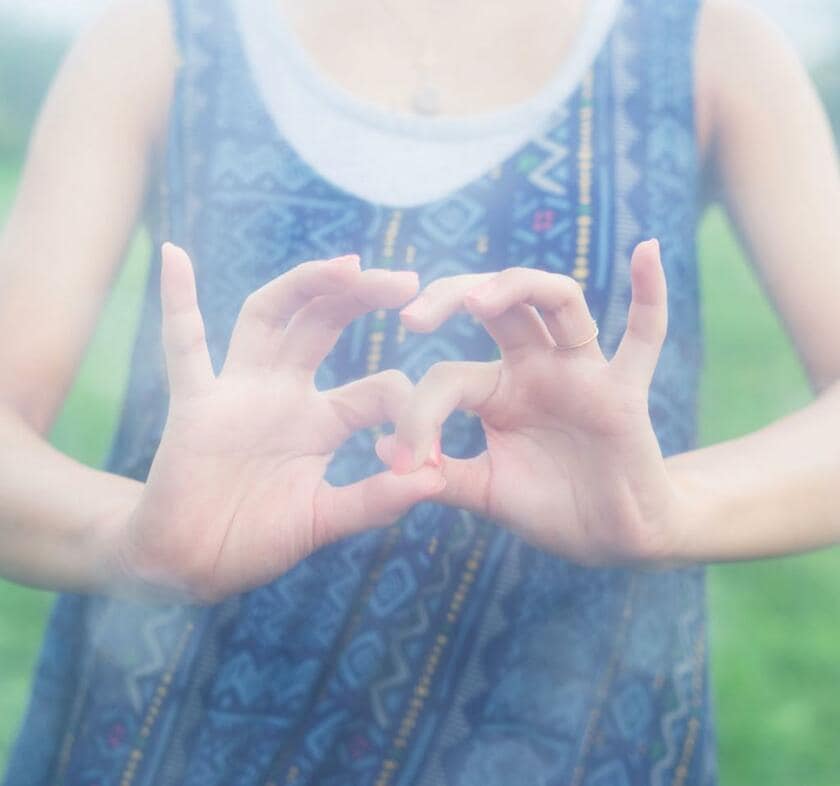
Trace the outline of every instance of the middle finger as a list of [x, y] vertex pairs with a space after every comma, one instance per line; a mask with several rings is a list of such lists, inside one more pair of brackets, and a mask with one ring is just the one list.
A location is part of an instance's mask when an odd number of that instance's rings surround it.
[[380, 309], [391, 309], [403, 305], [417, 292], [418, 286], [417, 274], [412, 271], [391, 271], [380, 269], [370, 269], [362, 273], [357, 280], [345, 293], [318, 297], [299, 310], [291, 319], [279, 342], [276, 356], [278, 364], [292, 365], [313, 373], [335, 345], [342, 331], [350, 322], [366, 313]]
[[554, 343], [545, 325], [536, 310], [531, 306], [524, 303], [511, 303], [510, 307], [488, 317], [474, 312], [466, 296], [480, 285], [487, 285], [500, 274], [476, 274], [450, 277], [439, 279], [428, 286], [415, 301], [401, 311], [402, 322], [411, 330], [424, 333], [434, 331], [449, 318], [460, 311], [469, 310], [477, 316], [505, 355], [528, 347], [551, 348]]

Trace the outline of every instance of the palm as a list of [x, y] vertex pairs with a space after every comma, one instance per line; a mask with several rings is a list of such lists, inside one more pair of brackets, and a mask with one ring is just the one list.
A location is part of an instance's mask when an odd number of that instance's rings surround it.
[[[223, 381], [211, 395], [196, 401], [190, 411], [170, 420], [153, 465], [143, 511], [148, 522], [147, 537], [155, 522], [167, 523], [155, 559], [159, 566], [177, 566], [215, 588], [262, 584], [295, 563], [314, 548], [313, 503], [329, 458], [328, 434], [336, 440], [339, 428], [315, 394], [305, 400], [280, 389], [275, 400], [251, 381]], [[302, 423], [311, 423], [314, 440], [303, 433]]]
[[658, 446], [650, 425], [645, 401], [628, 389], [617, 386], [606, 361], [548, 356], [517, 364], [502, 364], [498, 388], [481, 410], [487, 445], [485, 469], [477, 465], [471, 483], [486, 482], [486, 513], [491, 519], [506, 522], [527, 540], [539, 546], [587, 561], [592, 553], [608, 549], [621, 520], [634, 515], [621, 501], [609, 496], [609, 489], [637, 489], [656, 481]]
[[224, 368], [217, 378], [212, 372], [197, 308], [188, 259], [169, 249], [169, 293], [164, 285], [164, 336], [172, 395], [168, 420], [139, 505], [127, 534], [125, 558], [131, 574], [142, 582], [207, 601], [260, 585], [278, 576], [321, 545], [362, 528], [388, 523], [441, 484], [431, 471], [398, 484], [389, 472], [347, 487], [333, 488], [323, 478], [333, 452], [356, 430], [392, 419], [411, 388], [406, 378], [390, 371], [330, 391], [318, 392], [313, 383], [314, 372], [347, 322], [368, 310], [401, 304], [417, 286], [408, 277], [380, 272], [364, 274], [347, 262], [308, 263], [267, 286], [247, 300], [236, 326]]

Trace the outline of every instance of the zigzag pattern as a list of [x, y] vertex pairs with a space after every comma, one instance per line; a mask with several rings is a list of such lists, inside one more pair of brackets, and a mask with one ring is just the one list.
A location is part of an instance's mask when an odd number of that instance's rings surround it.
[[[160, 613], [160, 616], [151, 616], [141, 623], [142, 644], [147, 658], [145, 664], [132, 673], [127, 673], [125, 677], [127, 684], [127, 691], [134, 709], [139, 712], [145, 704], [142, 696], [140, 682], [146, 678], [159, 676], [162, 672], [171, 653], [165, 647], [165, 642], [171, 648], [175, 643], [172, 639], [171, 632], [178, 622], [183, 620], [183, 610], [178, 607], [173, 607]], [[166, 637], [163, 633], [170, 633]]]
[[[568, 192], [566, 182], [568, 171], [559, 174], [559, 178], [554, 172], [555, 168], [559, 168], [565, 163], [571, 149], [552, 138], [556, 134], [549, 130], [535, 138], [534, 145], [546, 153], [546, 157], [529, 173], [528, 178], [529, 182], [542, 192], [562, 196], [566, 196]], [[564, 104], [555, 115], [557, 123], [551, 128], [563, 127], [569, 118], [568, 109]]]
[[392, 670], [388, 675], [373, 683], [370, 688], [371, 704], [374, 718], [379, 725], [384, 728], [388, 725], [389, 715], [385, 706], [385, 695], [389, 689], [401, 686], [410, 678], [412, 673], [409, 663], [402, 650], [402, 646], [404, 642], [414, 637], [421, 636], [428, 631], [430, 621], [423, 598], [418, 598], [415, 602], [412, 610], [416, 620], [414, 624], [396, 631], [393, 635], [389, 649], [391, 658]]
[[[440, 653], [428, 694], [388, 786], [511, 786], [527, 765], [529, 782], [562, 782], [556, 774], [580, 747], [581, 785], [604, 777], [645, 785], [672, 779], [685, 736], [686, 687], [699, 673], [682, 655], [668, 653], [660, 676], [680, 705], [667, 713], [657, 702], [652, 675], [607, 668], [616, 610], [622, 608], [626, 574], [558, 564], [508, 535], [485, 539], [499, 548], [465, 569], [478, 537], [494, 531], [489, 521], [465, 527], [460, 513], [429, 505], [416, 507], [398, 529], [353, 538], [324, 550], [274, 583], [243, 596], [240, 615], [219, 616], [206, 634], [214, 644], [213, 673], [199, 674], [190, 651], [171, 680], [173, 694], [196, 697], [177, 722], [184, 744], [172, 746], [166, 722], [151, 728], [129, 786], [156, 786], [375, 783], [393, 742], [394, 725], [410, 702], [430, 652]], [[485, 176], [434, 203], [396, 212], [337, 190], [297, 155], [273, 126], [253, 90], [228, 0], [173, 0], [183, 57], [173, 114], [164, 232], [193, 250], [214, 362], [223, 357], [237, 308], [249, 291], [298, 261], [356, 250], [378, 263], [416, 268], [424, 284], [436, 277], [522, 265], [570, 274], [580, 254], [590, 308], [599, 320], [606, 350], [615, 345], [626, 320], [629, 252], [642, 231], [662, 232], [670, 250], [667, 274], [679, 299], [652, 397], [656, 431], [667, 450], [688, 448], [693, 416], [689, 401], [696, 381], [690, 361], [697, 331], [690, 209], [694, 196], [690, 155], [670, 142], [691, 132], [691, 95], [660, 96], [649, 75], [667, 66], [672, 93], [687, 80], [695, 3], [671, 2], [664, 16], [656, 0], [625, 0], [623, 17], [593, 69], [593, 99], [587, 109], [580, 89], [559, 109], [552, 127]], [[45, 682], [37, 695], [64, 698], [57, 707], [36, 706], [38, 723], [26, 729], [24, 745], [66, 762], [66, 770], [54, 770], [54, 786], [117, 785], [139, 739], [125, 732], [140, 729], [148, 700], [142, 690], [165, 668], [176, 611], [143, 610], [129, 633], [143, 659], [137, 668], [105, 667], [95, 647], [117, 633], [125, 607], [113, 601], [97, 637], [89, 637], [78, 692]], [[401, 367], [415, 379], [437, 360], [495, 357], [495, 347], [478, 324], [458, 316], [430, 338], [399, 334], [395, 315], [373, 316], [350, 329], [322, 368], [318, 381], [337, 386], [377, 368]], [[149, 287], [123, 414], [109, 469], [144, 477], [166, 416], [166, 383], [161, 353], [156, 288]], [[645, 731], [645, 743], [667, 747], [658, 764], [629, 747], [610, 724], [610, 699], [632, 681], [660, 713]], [[373, 467], [370, 435], [360, 435], [338, 452], [330, 471], [339, 483]], [[665, 600], [654, 620], [670, 637], [678, 623], [697, 629], [702, 592]], [[476, 418], [453, 417], [443, 443], [452, 455], [481, 450], [483, 436]], [[437, 624], [461, 589], [460, 631], [436, 649]], [[586, 659], [571, 651], [534, 652], [528, 641], [559, 642], [574, 651], [572, 631], [585, 631]], [[38, 786], [30, 774], [46, 769], [22, 758], [9, 783]], [[592, 744], [562, 736], [570, 729], [585, 728], [598, 710]], [[549, 683], [570, 700], [556, 713], [544, 685]], [[642, 616], [630, 608], [626, 628], [643, 634]], [[592, 154], [591, 183], [581, 175], [580, 158]], [[601, 674], [613, 675], [600, 696], [592, 686]], [[537, 582], [519, 564], [541, 567]], [[702, 588], [702, 577], [690, 575], [685, 586]], [[686, 220], [668, 220], [678, 208]]]
[[663, 715], [659, 724], [666, 750], [662, 758], [656, 763], [651, 772], [651, 786], [665, 786], [672, 782], [674, 770], [678, 764], [686, 732], [685, 725], [690, 713], [692, 701], [692, 686], [697, 676], [693, 650], [691, 643], [697, 634], [697, 620], [695, 614], [688, 613], [678, 622], [683, 643], [679, 650], [685, 653], [683, 660], [674, 669], [673, 684], [676, 696], [676, 702], [673, 709]]

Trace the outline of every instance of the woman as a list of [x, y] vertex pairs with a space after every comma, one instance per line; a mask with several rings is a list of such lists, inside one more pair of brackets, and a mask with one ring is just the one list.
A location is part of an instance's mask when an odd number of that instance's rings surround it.
[[[708, 699], [702, 563], [811, 549], [838, 541], [833, 488], [840, 470], [837, 311], [840, 183], [826, 120], [800, 66], [774, 30], [734, 3], [582, 2], [413, 7], [177, 0], [119, 4], [77, 45], [46, 103], [4, 242], [0, 329], [4, 342], [2, 520], [20, 523], [5, 535], [4, 572], [43, 585], [123, 596], [62, 595], [50, 624], [28, 717], [11, 764], [9, 784], [116, 784], [596, 784], [715, 783], [714, 742]], [[701, 197], [720, 191], [802, 354], [820, 397], [804, 410], [742, 440], [694, 451], [694, 400], [700, 349], [694, 234]], [[122, 419], [107, 473], [92, 472], [51, 451], [41, 438], [69, 380], [147, 188], [153, 234], [187, 248], [162, 248], [161, 299], [153, 269]], [[385, 421], [397, 424], [393, 437], [368, 431]]]

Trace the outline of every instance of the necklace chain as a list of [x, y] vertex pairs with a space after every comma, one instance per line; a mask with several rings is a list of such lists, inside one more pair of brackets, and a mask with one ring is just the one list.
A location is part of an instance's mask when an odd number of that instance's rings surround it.
[[[376, 0], [380, 5], [403, 29], [406, 35], [418, 44], [418, 53], [413, 64], [418, 79], [411, 96], [411, 106], [416, 113], [427, 115], [438, 115], [441, 110], [441, 88], [432, 77], [432, 69], [438, 62], [437, 54], [432, 44], [434, 40], [432, 33], [435, 18], [445, 5], [436, 6], [429, 0], [424, 0], [431, 9], [428, 16], [429, 23], [425, 27], [425, 35], [421, 38], [413, 32], [414, 25], [407, 23], [386, 0]], [[489, 41], [485, 41], [482, 48], [487, 51], [510, 31], [504, 26], [502, 33], [495, 36]]]
[[397, 21], [414, 41], [419, 44], [414, 63], [415, 70], [418, 74], [419, 84], [415, 87], [411, 100], [412, 109], [421, 114], [432, 115], [440, 113], [440, 88], [434, 84], [430, 76], [430, 70], [438, 60], [431, 45], [432, 41], [432, 31], [435, 14], [435, 7], [429, 2], [430, 10], [424, 36], [420, 38], [413, 32], [412, 25], [406, 23], [385, 0], [378, 0], [379, 4]]

